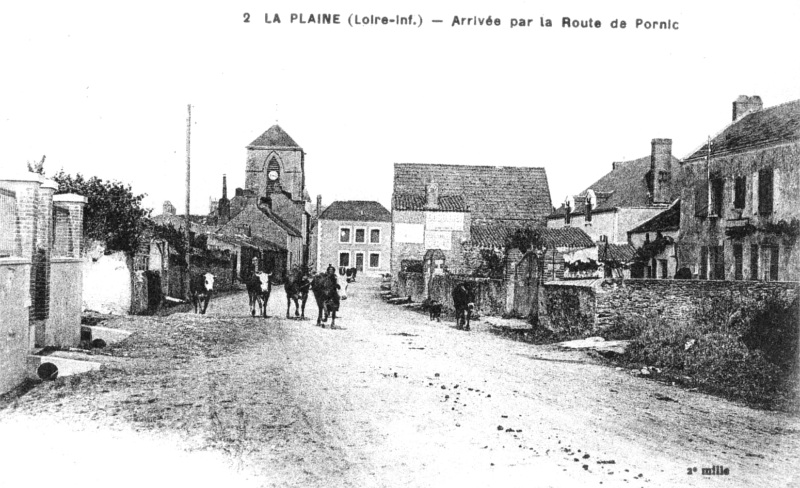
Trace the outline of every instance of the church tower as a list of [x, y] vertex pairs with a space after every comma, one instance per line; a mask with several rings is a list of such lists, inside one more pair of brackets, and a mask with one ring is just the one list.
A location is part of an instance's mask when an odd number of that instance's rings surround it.
[[270, 204], [274, 214], [284, 219], [298, 229], [303, 229], [303, 216], [305, 209], [305, 195], [304, 150], [277, 124], [271, 127], [247, 146], [247, 156], [245, 189], [250, 192], [259, 199], [265, 198]]

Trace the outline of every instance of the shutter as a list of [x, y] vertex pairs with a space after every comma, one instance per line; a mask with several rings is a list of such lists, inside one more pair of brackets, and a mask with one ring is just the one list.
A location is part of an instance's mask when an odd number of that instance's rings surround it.
[[751, 203], [752, 212], [754, 215], [758, 213], [759, 192], [758, 191], [759, 185], [758, 172], [754, 172], [752, 176], [752, 205]]
[[759, 179], [758, 184], [759, 194], [758, 213], [762, 215], [768, 215], [772, 213], [773, 201], [773, 186], [772, 169], [764, 169], [759, 171]]
[[770, 249], [770, 271], [769, 269], [770, 277], [770, 281], [778, 281], [779, 277], [779, 247], [775, 246]]
[[759, 280], [759, 245], [751, 245], [750, 256], [750, 280]]
[[694, 194], [695, 198], [695, 217], [708, 217], [708, 186], [706, 182], [700, 182], [695, 188]]
[[708, 279], [708, 246], [701, 246], [700, 267], [700, 274], [699, 279]]

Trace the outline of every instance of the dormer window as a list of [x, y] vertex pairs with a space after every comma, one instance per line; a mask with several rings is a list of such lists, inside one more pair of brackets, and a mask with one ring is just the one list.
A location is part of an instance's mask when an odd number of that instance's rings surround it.
[[575, 207], [574, 200], [571, 196], [567, 196], [565, 200], [565, 224], [570, 224], [571, 218], [571, 214]]
[[593, 190], [589, 189], [587, 192], [585, 202], [585, 212], [586, 210], [585, 222], [592, 222], [592, 212], [596, 205], [596, 196]]

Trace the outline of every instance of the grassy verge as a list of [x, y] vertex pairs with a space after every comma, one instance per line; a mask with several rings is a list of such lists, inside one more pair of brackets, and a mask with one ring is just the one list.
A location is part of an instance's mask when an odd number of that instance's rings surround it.
[[635, 317], [622, 321], [607, 331], [606, 338], [624, 338], [633, 340], [626, 351], [618, 360], [627, 366], [652, 366], [660, 369], [664, 378], [701, 389], [707, 392], [742, 401], [763, 408], [798, 410], [800, 395], [798, 388], [798, 329], [800, 322], [797, 298], [790, 304], [775, 299], [746, 303], [730, 298], [709, 300], [701, 306], [690, 320], [680, 322], [663, 320], [654, 315]]

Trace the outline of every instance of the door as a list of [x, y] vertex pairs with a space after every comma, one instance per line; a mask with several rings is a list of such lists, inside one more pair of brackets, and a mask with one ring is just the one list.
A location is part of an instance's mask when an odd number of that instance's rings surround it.
[[364, 253], [362, 252], [357, 252], [355, 256], [355, 266], [356, 268], [359, 273], [363, 272], [364, 266]]

